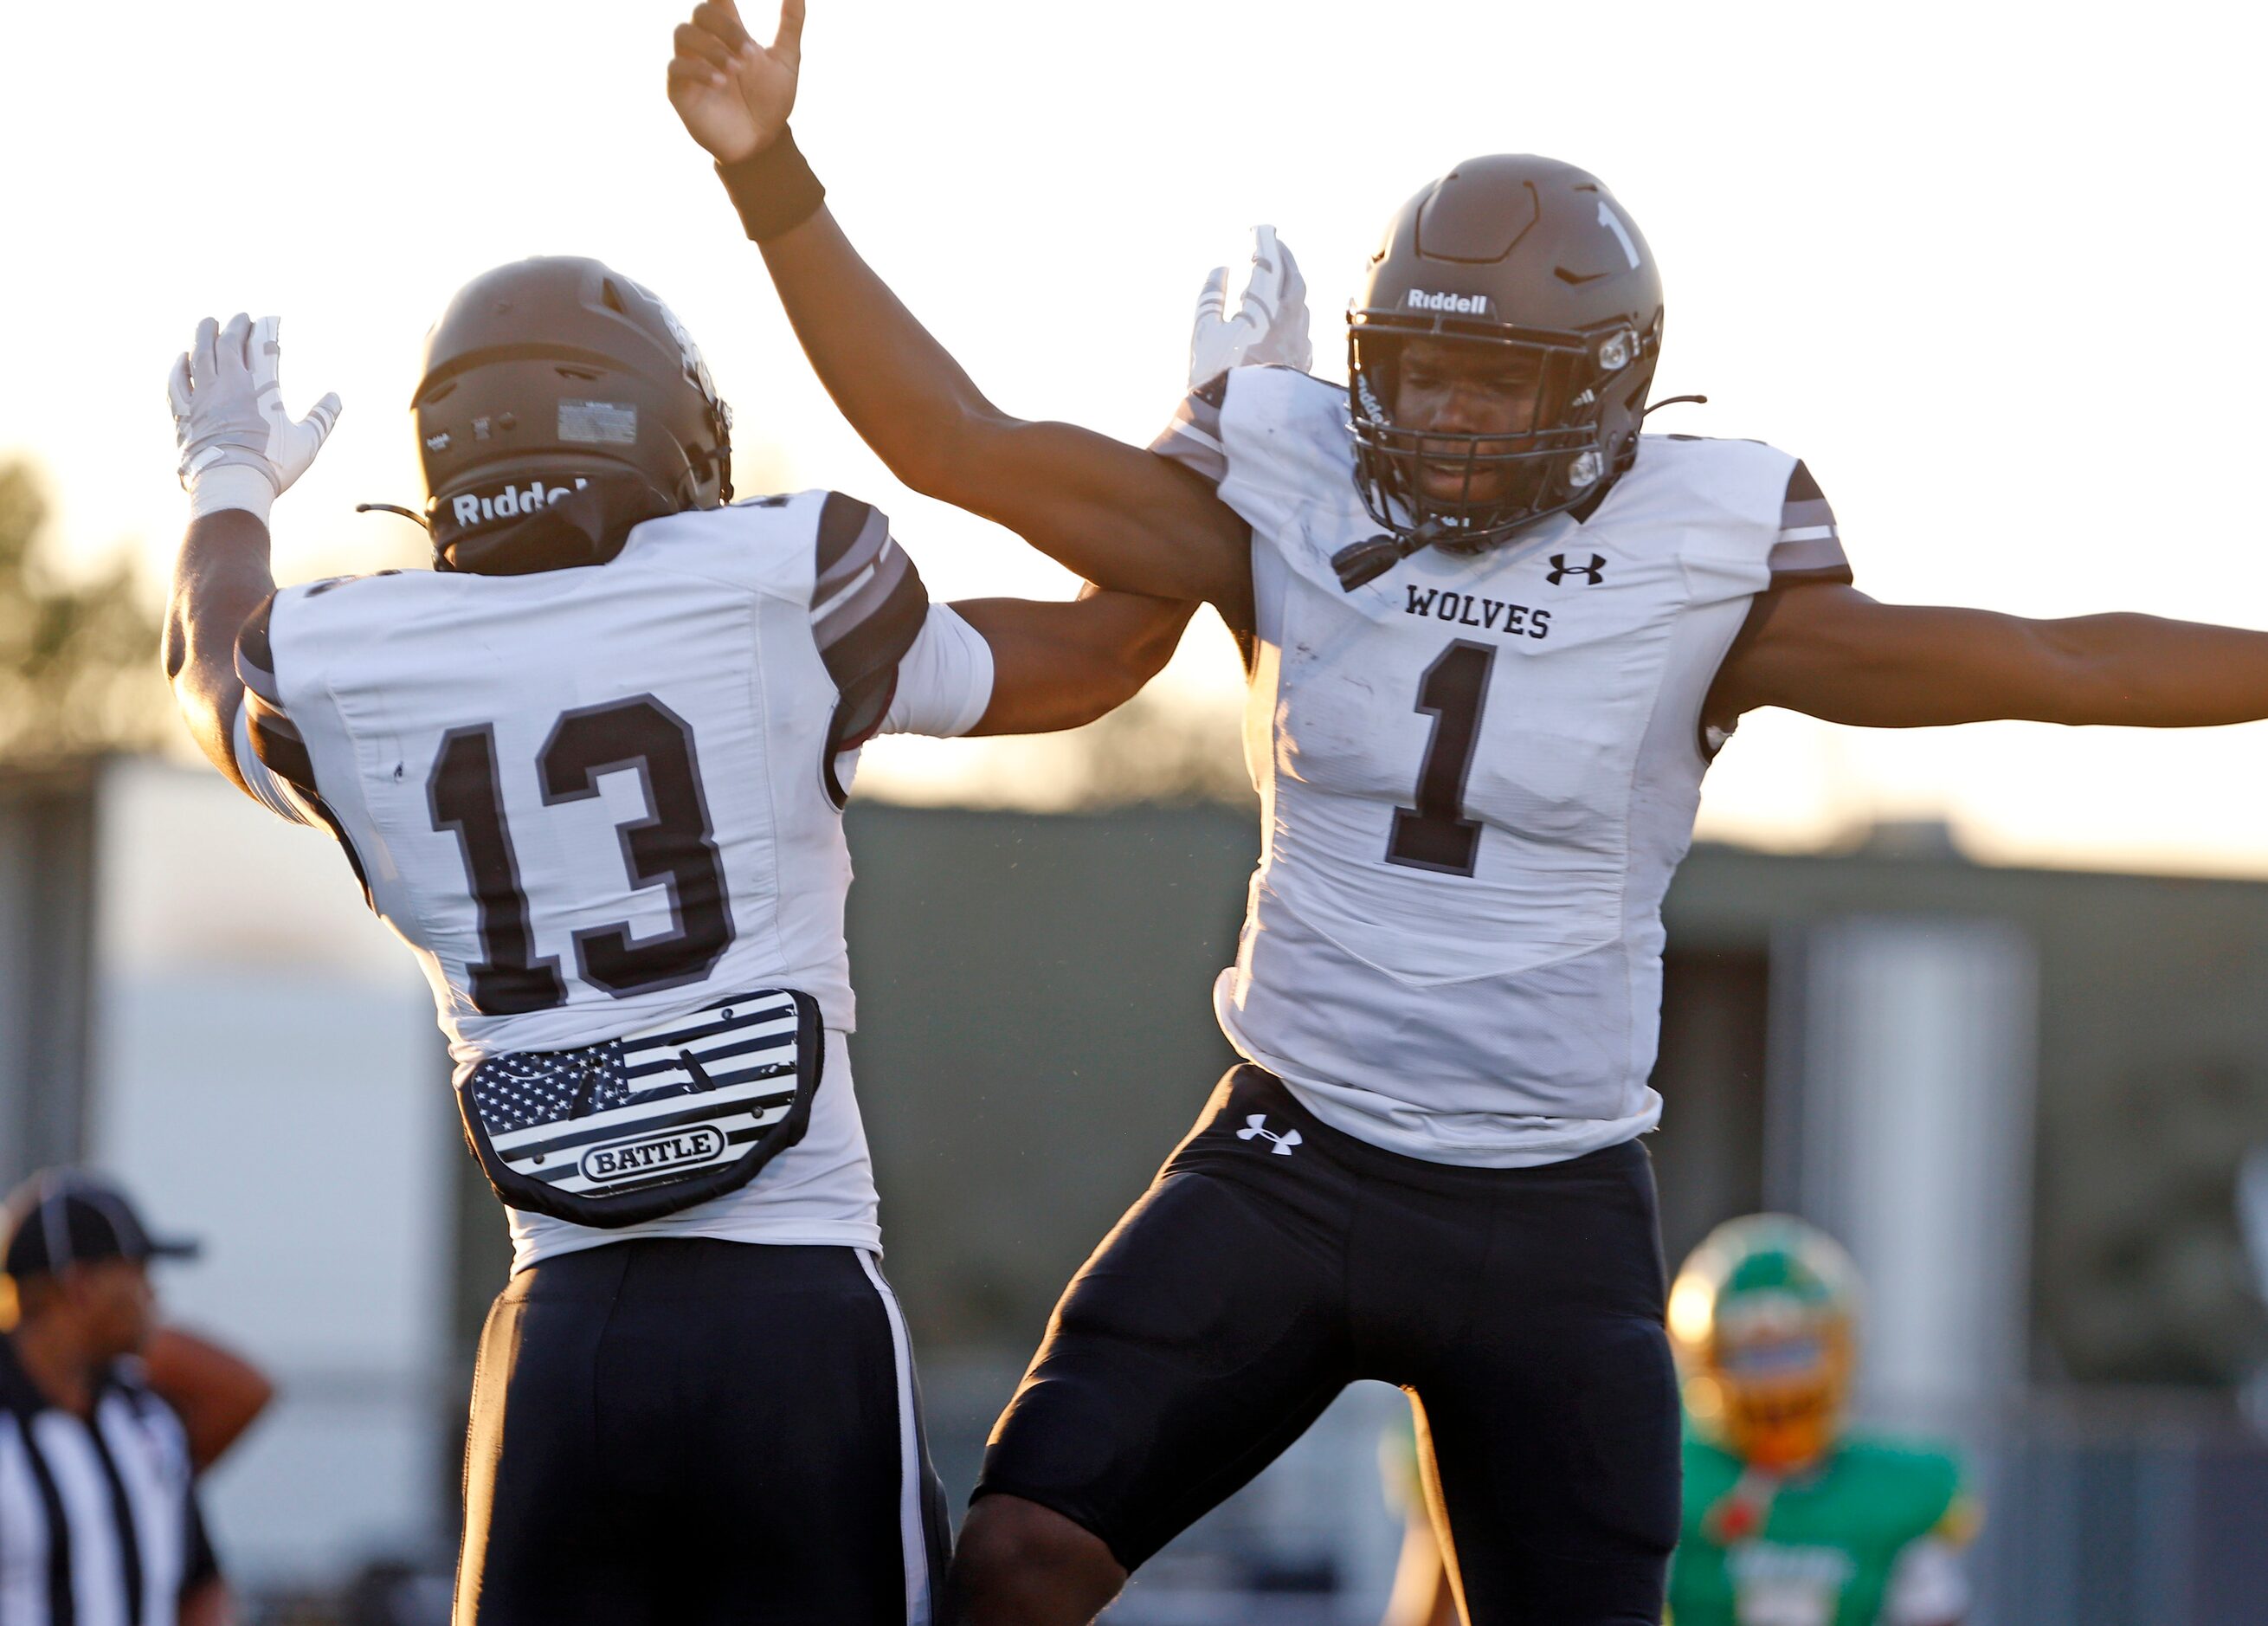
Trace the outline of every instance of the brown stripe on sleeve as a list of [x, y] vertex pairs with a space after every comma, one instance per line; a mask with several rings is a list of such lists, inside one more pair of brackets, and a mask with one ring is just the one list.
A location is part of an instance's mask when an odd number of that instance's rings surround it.
[[816, 540], [814, 608], [822, 604], [852, 578], [873, 563], [889, 535], [887, 517], [870, 505], [831, 491], [824, 499]]
[[812, 622], [813, 636], [839, 697], [824, 750], [822, 774], [830, 795], [839, 807], [847, 797], [836, 772], [836, 758], [869, 736], [887, 713], [899, 661], [919, 634], [930, 609], [926, 589], [912, 560], [889, 534], [886, 517], [861, 502], [830, 492], [821, 517]]
[[275, 671], [275, 660], [272, 647], [271, 620], [276, 597], [273, 592], [254, 610], [239, 631], [235, 651], [235, 664], [239, 678], [247, 689], [280, 709], [282, 703]]
[[311, 757], [302, 735], [286, 713], [260, 694], [248, 689], [245, 701], [248, 737], [261, 763], [306, 798], [318, 799]]
[[1768, 562], [1775, 582], [1805, 580], [1851, 582], [1853, 578], [1830, 505], [1806, 465], [1799, 460], [1791, 473], [1783, 502], [1778, 532]]
[[1230, 375], [1226, 371], [1185, 398], [1164, 430], [1148, 449], [1191, 469], [1215, 486], [1226, 478], [1227, 469], [1221, 428], [1221, 414]]

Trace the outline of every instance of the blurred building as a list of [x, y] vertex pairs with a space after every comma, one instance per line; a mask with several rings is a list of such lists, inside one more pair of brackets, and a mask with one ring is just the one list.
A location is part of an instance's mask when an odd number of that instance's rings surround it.
[[152, 1218], [208, 1243], [202, 1260], [158, 1274], [164, 1312], [249, 1351], [278, 1381], [277, 1403], [212, 1476], [209, 1508], [231, 1566], [258, 1590], [332, 1586], [367, 1559], [434, 1548], [454, 1474], [446, 1426], [458, 1356], [451, 1341], [456, 1147], [444, 1066], [422, 977], [364, 908], [347, 868], [328, 839], [302, 839], [210, 772], [123, 757], [0, 784], [0, 1179], [53, 1161], [94, 1161], [122, 1176]]
[[[1847, 854], [1797, 857], [1699, 848], [1672, 892], [1657, 1158], [1671, 1260], [1721, 1217], [1769, 1205], [1808, 1214], [1850, 1245], [1871, 1282], [1867, 1404], [1882, 1418], [1955, 1437], [1977, 1456], [1992, 1511], [1980, 1563], [1991, 1622], [2202, 1623], [2247, 1618], [2268, 1591], [2268, 1453], [2231, 1399], [2268, 1349], [2235, 1220], [2235, 1171], [2268, 1121], [2268, 884], [1979, 868], [1931, 827], [1906, 827]], [[277, 1370], [284, 1399], [214, 1487], [219, 1534], [252, 1578], [272, 1588], [331, 1586], [373, 1560], [446, 1566], [453, 1546], [457, 1445], [474, 1333], [506, 1261], [501, 1219], [458, 1143], [427, 997], [406, 956], [368, 916], [328, 840], [282, 828], [210, 774], [127, 759], [0, 783], [0, 1175], [77, 1155], [114, 1167], [166, 1222], [210, 1237], [209, 1260], [173, 1278], [170, 1298]], [[1230, 1056], [1208, 1013], [1211, 978], [1230, 956], [1254, 844], [1249, 814], [1210, 804], [1057, 817], [860, 805], [851, 812], [860, 1083], [882, 1182], [890, 1269], [916, 1323], [940, 1469], [959, 1492], [1057, 1291], [1185, 1129]], [[1373, 1620], [1395, 1537], [1375, 1489], [1374, 1439], [1400, 1397], [1371, 1385], [1137, 1583], [1116, 1622]]]

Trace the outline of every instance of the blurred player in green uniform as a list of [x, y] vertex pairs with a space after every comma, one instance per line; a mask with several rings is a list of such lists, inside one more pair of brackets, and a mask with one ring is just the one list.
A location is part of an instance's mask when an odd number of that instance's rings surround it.
[[1955, 1626], [1966, 1617], [1969, 1593], [1956, 1556], [1978, 1519], [1952, 1456], [1921, 1445], [1845, 1431], [1845, 1407], [1856, 1359], [1857, 1275], [1845, 1253], [1824, 1234], [1796, 1219], [1761, 1214], [1731, 1221], [1714, 1231], [1689, 1259], [1672, 1289], [1668, 1316], [1687, 1413], [1682, 1537], [1669, 1592], [1675, 1626]]
[[[1953, 1456], [1921, 1445], [1845, 1430], [1845, 1408], [1856, 1362], [1859, 1280], [1847, 1254], [1822, 1232], [1796, 1219], [1761, 1214], [1731, 1221], [1714, 1231], [1687, 1260], [1669, 1295], [1668, 1325], [1681, 1373], [1687, 1427], [1683, 1454], [1683, 1527], [1669, 1586], [1671, 1626], [1961, 1626], [1970, 1597], [1957, 1555], [1978, 1521]], [[1386, 1626], [1448, 1626], [1457, 1619], [1453, 1592], [1418, 1496], [1421, 1448], [1407, 1435], [1387, 1450], [1389, 1489], [1410, 1511], [1410, 1528]]]

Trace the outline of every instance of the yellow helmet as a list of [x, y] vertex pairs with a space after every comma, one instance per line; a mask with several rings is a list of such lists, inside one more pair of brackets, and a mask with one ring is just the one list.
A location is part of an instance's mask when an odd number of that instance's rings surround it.
[[1729, 1221], [1714, 1230], [1687, 1260], [1670, 1291], [1668, 1319], [1688, 1414], [1697, 1431], [1756, 1467], [1780, 1473], [1798, 1468], [1824, 1455], [1840, 1433], [1855, 1364], [1859, 1282], [1849, 1255], [1826, 1234], [1799, 1219], [1778, 1215], [1754, 1215]]

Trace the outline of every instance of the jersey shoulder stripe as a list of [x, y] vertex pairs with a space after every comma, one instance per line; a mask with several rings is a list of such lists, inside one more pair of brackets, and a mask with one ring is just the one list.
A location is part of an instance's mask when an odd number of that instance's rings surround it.
[[1225, 371], [1187, 395], [1149, 450], [1188, 468], [1216, 487], [1227, 477], [1227, 462], [1220, 420], [1232, 372]]
[[917, 568], [890, 533], [886, 515], [868, 505], [831, 491], [825, 499], [816, 537], [817, 559], [810, 611], [814, 635], [839, 689], [846, 674], [854, 676], [878, 664], [894, 662], [918, 633], [928, 598]]
[[271, 628], [277, 595], [272, 592], [247, 620], [236, 641], [235, 665], [247, 691], [245, 700], [249, 736], [258, 760], [310, 802], [319, 800], [310, 754], [298, 728], [288, 715], [276, 675]]
[[239, 677], [250, 690], [272, 705], [281, 706], [282, 699], [275, 678], [271, 625], [276, 594], [272, 591], [247, 618], [239, 632], [235, 650], [235, 664]]
[[1807, 466], [1800, 459], [1791, 472], [1782, 506], [1778, 533], [1769, 557], [1774, 585], [1811, 581], [1852, 582], [1853, 574], [1842, 544], [1830, 505]]
[[[375, 908], [365, 868], [351, 839], [317, 787], [312, 756], [302, 733], [285, 708], [274, 653], [272, 624], [279, 594], [272, 592], [246, 621], [236, 643], [235, 665], [245, 689], [243, 714], [247, 737], [256, 762], [280, 780], [306, 811], [313, 815], [335, 836], [362, 891], [366, 905]], [[280, 814], [285, 811], [255, 788], [254, 796]], [[328, 583], [308, 588], [303, 596], [317, 596]]]
[[837, 758], [869, 738], [885, 721], [895, 692], [898, 664], [920, 634], [930, 608], [926, 589], [913, 562], [890, 533], [887, 516], [869, 505], [838, 492], [826, 493], [814, 537], [816, 558], [810, 612], [813, 637], [839, 697], [825, 746], [822, 772], [828, 794], [839, 808], [848, 798], [838, 776]]
[[887, 517], [866, 503], [831, 491], [823, 497], [817, 530], [814, 607], [833, 598], [852, 579], [875, 563], [889, 536]]

